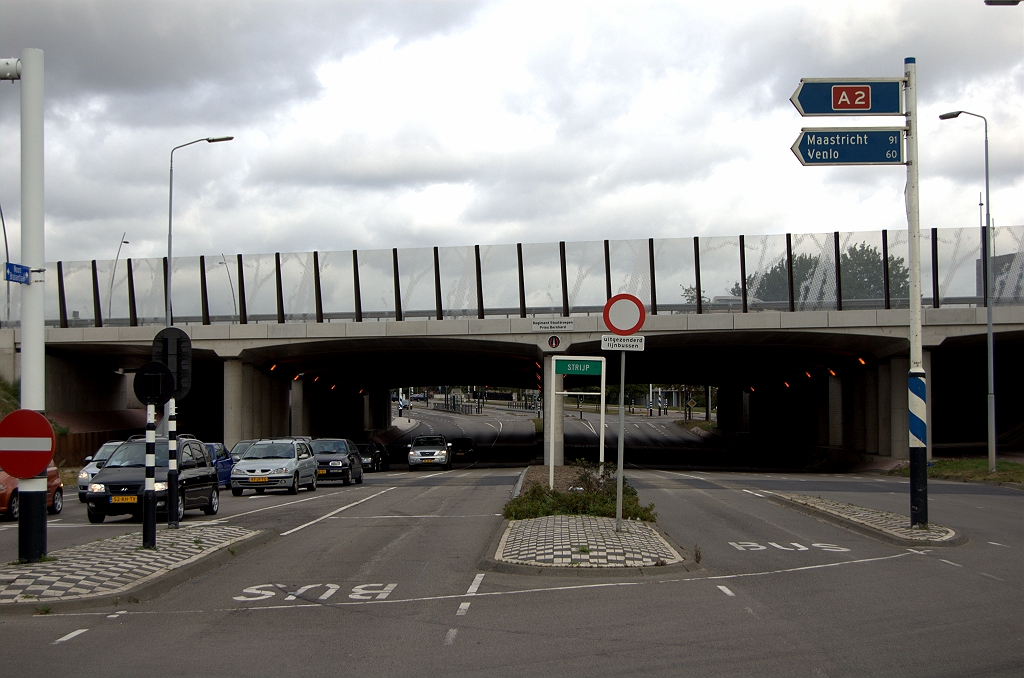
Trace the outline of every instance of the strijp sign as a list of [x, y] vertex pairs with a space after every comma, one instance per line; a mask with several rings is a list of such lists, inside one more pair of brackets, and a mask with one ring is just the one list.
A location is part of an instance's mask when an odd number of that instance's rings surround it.
[[903, 147], [903, 128], [820, 128], [816, 129], [804, 128], [791, 148], [803, 165], [899, 165], [905, 163]]
[[806, 78], [801, 80], [790, 100], [802, 116], [897, 115], [903, 114], [902, 79], [816, 79]]
[[599, 359], [567, 358], [555, 357], [555, 370], [556, 374], [570, 375], [597, 376], [602, 373], [602, 361]]

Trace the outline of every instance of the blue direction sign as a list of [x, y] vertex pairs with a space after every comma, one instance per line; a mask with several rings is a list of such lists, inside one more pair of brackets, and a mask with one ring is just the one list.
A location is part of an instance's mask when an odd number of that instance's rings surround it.
[[903, 80], [898, 78], [880, 79], [816, 79], [804, 78], [790, 99], [802, 116], [899, 115], [904, 113], [902, 90]]
[[5, 281], [14, 282], [24, 284], [30, 284], [30, 267], [24, 265], [6, 262], [5, 273]]
[[803, 165], [897, 165], [905, 163], [903, 148], [903, 128], [804, 128], [791, 149]]

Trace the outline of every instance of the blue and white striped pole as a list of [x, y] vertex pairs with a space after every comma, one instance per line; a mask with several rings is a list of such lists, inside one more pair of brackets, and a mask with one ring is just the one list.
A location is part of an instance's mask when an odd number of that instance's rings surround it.
[[910, 57], [905, 59], [905, 96], [907, 177], [906, 196], [910, 274], [910, 370], [908, 376], [908, 406], [911, 509], [911, 526], [926, 526], [928, 521], [927, 492], [927, 436], [926, 381], [923, 366], [921, 288], [919, 201], [918, 118], [916, 102], [916, 60]]

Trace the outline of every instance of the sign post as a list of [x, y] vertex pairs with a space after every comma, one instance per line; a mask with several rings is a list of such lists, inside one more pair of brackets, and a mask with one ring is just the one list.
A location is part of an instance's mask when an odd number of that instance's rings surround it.
[[927, 492], [927, 438], [926, 383], [922, 357], [918, 148], [918, 119], [916, 95], [916, 59], [907, 57], [902, 78], [820, 79], [802, 79], [790, 100], [802, 116], [850, 116], [905, 115], [906, 125], [901, 128], [839, 128], [803, 129], [791, 149], [803, 165], [907, 165], [906, 197], [910, 274], [910, 368], [908, 376], [911, 527], [928, 525]]
[[47, 469], [52, 458], [55, 445], [55, 437], [52, 427], [46, 417], [34, 410], [22, 409], [8, 414], [0, 423], [0, 468], [10, 475], [19, 479], [18, 489], [19, 515], [18, 560], [24, 562], [39, 562], [47, 550], [46, 504], [48, 484]]
[[174, 377], [175, 390], [167, 405], [165, 412], [167, 419], [168, 451], [167, 501], [168, 511], [168, 528], [175, 529], [179, 528], [177, 507], [178, 503], [178, 479], [176, 429], [176, 400], [184, 397], [190, 391], [192, 350], [190, 337], [179, 328], [169, 327], [157, 333], [153, 345], [153, 361], [166, 365]]
[[[605, 357], [593, 358], [581, 358], [566, 356], [557, 356], [552, 358], [553, 374], [589, 376], [601, 376], [600, 392], [599, 464], [602, 474], [604, 463], [606, 391], [606, 361]], [[553, 490], [554, 476], [554, 436], [549, 434], [549, 488]], [[553, 393], [560, 396], [573, 395], [579, 396], [582, 404], [582, 397], [589, 394], [582, 392], [574, 392], [562, 391]], [[551, 383], [555, 383], [553, 377]]]
[[[161, 362], [148, 362], [136, 371], [134, 383], [134, 392], [141, 402], [145, 403], [147, 409], [145, 471], [145, 486], [143, 498], [143, 548], [156, 548], [155, 455], [156, 430], [155, 420], [156, 406], [165, 404], [172, 397], [175, 383], [173, 373]], [[168, 501], [167, 510], [176, 514], [176, 506], [172, 507]]]
[[619, 294], [609, 299], [604, 308], [603, 317], [605, 324], [615, 335], [602, 335], [602, 350], [618, 350], [620, 354], [620, 382], [618, 412], [618, 435], [617, 446], [618, 458], [616, 488], [616, 533], [621, 531], [623, 491], [624, 441], [624, 400], [626, 351], [644, 351], [645, 340], [644, 336], [631, 336], [641, 329], [646, 318], [646, 311], [642, 302], [633, 295]]

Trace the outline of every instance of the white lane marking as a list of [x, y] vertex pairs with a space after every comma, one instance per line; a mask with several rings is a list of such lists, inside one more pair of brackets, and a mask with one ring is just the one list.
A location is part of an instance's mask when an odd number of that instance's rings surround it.
[[472, 473], [471, 472], [467, 472], [454, 477], [461, 478], [463, 478], [472, 475]]
[[276, 504], [272, 506], [264, 507], [245, 512], [224, 517], [223, 520], [228, 520], [255, 513], [284, 507], [298, 503], [329, 497], [341, 493], [346, 492], [351, 490], [340, 490], [338, 491], [326, 494], [319, 494], [316, 496], [298, 500]]
[[762, 497], [762, 499], [764, 495], [758, 493], [750, 490], [744, 489], [741, 491], [751, 494], [755, 496]]
[[459, 607], [456, 613], [457, 616], [465, 616], [471, 604], [470, 602], [464, 602], [460, 603]]
[[717, 588], [723, 592], [725, 594], [730, 597], [735, 597], [735, 595], [728, 587], [721, 585], [717, 586]]
[[945, 559], [939, 559], [940, 561], [955, 567], [962, 567], [962, 565], [956, 563]]
[[1010, 548], [1009, 546], [999, 543], [992, 541], [987, 542], [992, 545], [994, 545], [1002, 547]]
[[271, 498], [272, 495], [260, 494], [256, 494], [249, 497], [247, 498], [250, 500], [254, 500]]
[[981, 575], [1001, 582], [1004, 581], [1004, 580], [993, 575], [986, 573], [982, 572]]
[[339, 508], [325, 515], [290, 530], [281, 533], [281, 536], [287, 536], [298, 531], [322, 521], [340, 512], [379, 496], [396, 488], [391, 487], [362, 499]]
[[444, 639], [444, 646], [451, 646], [454, 642], [456, 636], [458, 632], [458, 629], [454, 628], [448, 630]]
[[332, 516], [331, 519], [352, 520], [379, 519], [404, 518], [472, 518], [498, 516], [503, 514], [486, 514], [464, 515], [446, 515], [425, 514], [421, 515], [388, 515], [366, 516]]
[[56, 640], [51, 644], [58, 644], [63, 643], [72, 639], [88, 631], [88, 629], [78, 629]]
[[114, 619], [118, 618], [121, 614], [126, 614], [127, 610], [122, 610], [106, 616], [109, 619]]
[[436, 473], [435, 473], [424, 476], [421, 477], [425, 478], [428, 478], [443, 474], [443, 473], [447, 473], [449, 471], [444, 471]]
[[479, 588], [484, 578], [485, 574], [481, 573], [476, 575], [472, 583], [467, 591], [467, 595], [476, 595]]

